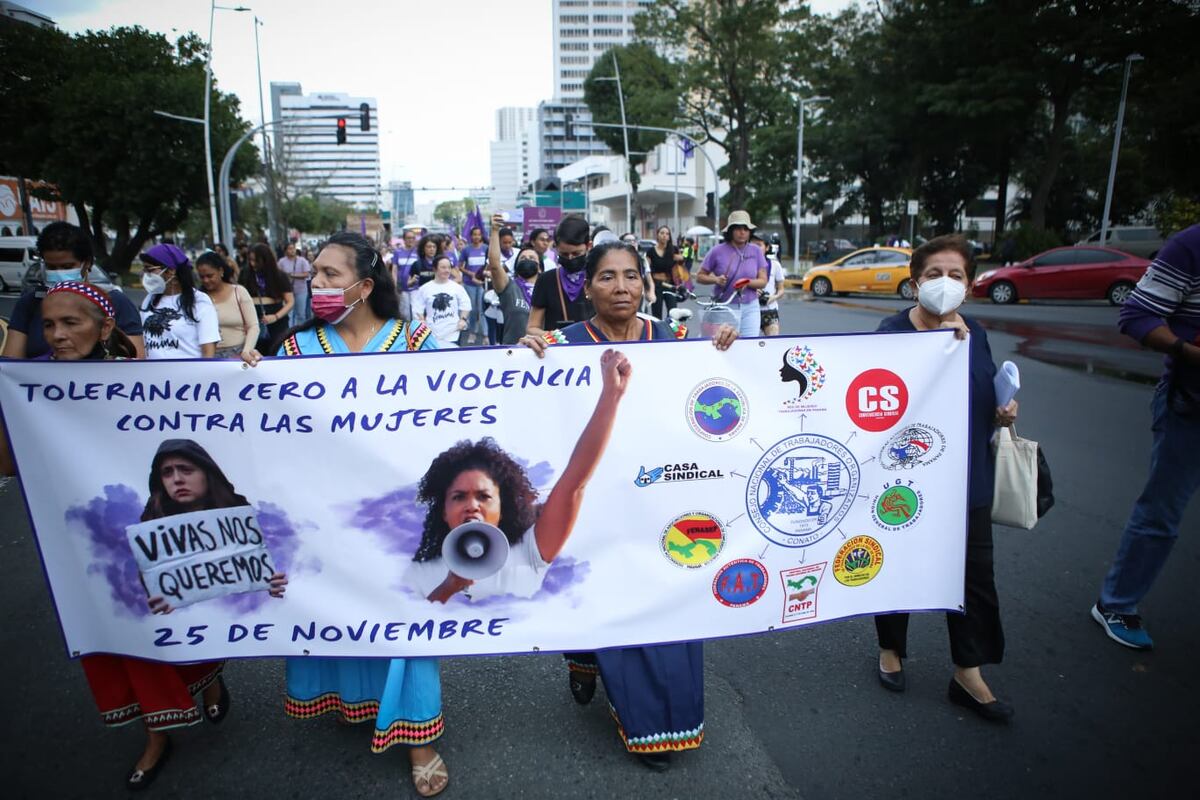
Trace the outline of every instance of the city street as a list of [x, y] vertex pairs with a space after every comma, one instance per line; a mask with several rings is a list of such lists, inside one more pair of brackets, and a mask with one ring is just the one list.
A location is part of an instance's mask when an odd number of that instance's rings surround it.
[[[1200, 625], [1190, 620], [1192, 570], [1200, 568], [1200, 510], [1194, 502], [1171, 560], [1141, 611], [1158, 649], [1148, 654], [1125, 650], [1106, 638], [1088, 613], [1148, 466], [1150, 397], [1162, 359], [1116, 333], [1117, 309], [1100, 303], [995, 305], [975, 300], [963, 308], [986, 325], [995, 361], [1015, 360], [1023, 373], [1019, 433], [1041, 443], [1053, 472], [1057, 504], [1032, 532], [996, 527], [996, 577], [1007, 641], [1005, 662], [984, 670], [995, 692], [1017, 708], [1012, 726], [992, 726], [945, 699], [952, 666], [942, 615], [912, 619], [905, 695], [890, 694], [877, 684], [875, 631], [868, 618], [706, 644], [706, 739], [701, 749], [676, 756], [670, 772], [655, 774], [624, 753], [600, 690], [589, 708], [574, 704], [559, 655], [449, 659], [441, 664], [447, 733], [436, 745], [450, 768], [447, 798], [993, 798], [1150, 798], [1187, 796], [1199, 705], [1185, 680], [1200, 661]], [[16, 480], [0, 486], [0, 594], [8, 609], [0, 637], [2, 683], [9, 687], [0, 770], [7, 797], [117, 797], [144, 741], [137, 725], [110, 732], [101, 724], [79, 665], [66, 657]], [[176, 751], [149, 794], [154, 797], [415, 797], [403, 748], [372, 756], [369, 726], [339, 726], [331, 716], [299, 722], [283, 715], [283, 660], [229, 662], [226, 672], [234, 706], [220, 728], [206, 723], [174, 733]], [[873, 330], [883, 317], [908, 305], [898, 299], [853, 297], [819, 301], [795, 298], [781, 304], [783, 331], [788, 334]], [[0, 314], [9, 314], [13, 298], [0, 298]]]

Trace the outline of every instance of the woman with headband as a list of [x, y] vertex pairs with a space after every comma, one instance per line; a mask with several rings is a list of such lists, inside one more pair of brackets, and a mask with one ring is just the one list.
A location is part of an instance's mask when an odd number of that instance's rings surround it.
[[181, 248], [171, 244], [158, 244], [140, 255], [143, 268], [142, 283], [148, 294], [141, 308], [147, 359], [160, 359], [213, 358], [220, 338], [218, 314], [210, 298], [197, 289], [195, 271]]

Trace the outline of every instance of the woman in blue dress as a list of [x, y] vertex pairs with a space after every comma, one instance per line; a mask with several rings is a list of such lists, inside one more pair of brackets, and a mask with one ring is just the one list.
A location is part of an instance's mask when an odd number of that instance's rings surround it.
[[[372, 750], [379, 754], [395, 744], [408, 745], [416, 791], [425, 798], [442, 792], [449, 780], [444, 762], [431, 745], [443, 732], [439, 662], [433, 658], [380, 659], [307, 657], [286, 659], [287, 694], [285, 708], [289, 716], [306, 719], [335, 711], [345, 723], [375, 720]], [[285, 334], [280, 352], [287, 356], [339, 353], [368, 353], [437, 349], [437, 344], [426, 325], [402, 321], [392, 273], [367, 239], [357, 233], [343, 232], [331, 236], [315, 260], [312, 287], [313, 319]], [[262, 356], [255, 350], [244, 358], [253, 367]]]
[[[602, 678], [618, 731], [628, 751], [638, 756], [646, 766], [656, 770], [669, 769], [672, 752], [698, 748], [703, 739], [703, 650], [700, 642], [609, 649], [591, 653], [566, 653], [572, 694], [581, 705], [589, 703], [595, 691], [597, 673]], [[587, 257], [585, 291], [596, 312], [591, 319], [539, 335], [526, 335], [519, 342], [542, 356], [547, 345], [598, 342], [624, 342], [679, 339], [687, 336], [684, 327], [637, 315], [644, 288], [642, 259], [633, 247], [616, 241], [593, 247]], [[727, 350], [739, 334], [731, 325], [723, 325], [712, 340], [718, 350]], [[625, 381], [631, 368], [624, 356], [616, 354], [622, 363], [616, 366]]]

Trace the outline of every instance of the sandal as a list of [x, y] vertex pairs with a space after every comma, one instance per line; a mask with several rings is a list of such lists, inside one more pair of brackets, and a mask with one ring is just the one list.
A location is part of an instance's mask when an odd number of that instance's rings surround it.
[[[444, 762], [440, 755], [436, 754], [430, 761], [422, 765], [412, 764], [412, 779], [417, 792], [423, 797], [433, 797], [445, 790], [448, 785], [448, 773]], [[439, 777], [447, 779], [438, 790], [434, 791], [432, 789], [434, 779]]]
[[167, 761], [172, 751], [172, 740], [168, 737], [164, 748], [154, 765], [144, 770], [135, 767], [128, 775], [125, 784], [128, 791], [142, 791], [148, 789]]
[[222, 676], [218, 676], [217, 680], [220, 690], [220, 694], [217, 703], [212, 705], [206, 705], [204, 709], [205, 715], [209, 722], [215, 724], [219, 724], [225, 718], [229, 711], [231, 703], [231, 697]]
[[571, 693], [577, 703], [581, 705], [588, 705], [594, 696], [596, 689], [596, 677], [593, 675], [589, 676], [590, 680], [582, 680], [581, 675], [574, 672], [569, 672], [569, 684]]

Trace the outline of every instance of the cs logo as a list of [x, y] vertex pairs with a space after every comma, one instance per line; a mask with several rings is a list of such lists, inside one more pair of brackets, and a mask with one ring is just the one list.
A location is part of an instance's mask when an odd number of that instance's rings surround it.
[[635, 486], [640, 487], [645, 487], [649, 486], [660, 479], [664, 473], [664, 467], [655, 467], [648, 471], [643, 466], [639, 466], [639, 474], [635, 480]]
[[899, 376], [887, 369], [873, 369], [862, 373], [853, 381], [847, 391], [846, 400], [847, 412], [856, 425], [869, 432], [879, 432], [889, 429], [898, 422], [907, 409], [908, 399], [907, 387]]

